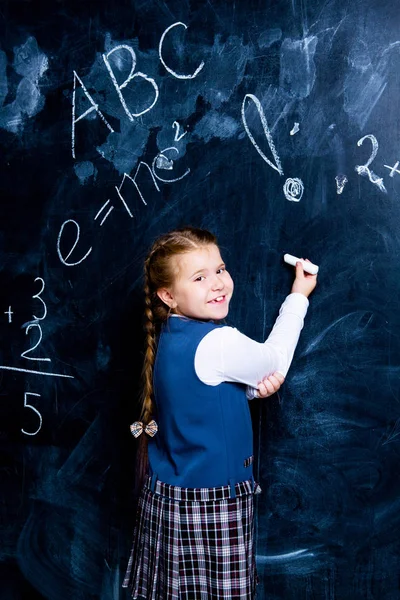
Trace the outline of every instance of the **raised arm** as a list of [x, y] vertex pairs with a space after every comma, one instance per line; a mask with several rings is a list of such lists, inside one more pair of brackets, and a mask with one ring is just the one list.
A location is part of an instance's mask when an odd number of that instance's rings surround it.
[[255, 389], [262, 380], [277, 371], [285, 377], [291, 364], [309, 303], [307, 295], [314, 289], [316, 282], [316, 277], [304, 273], [300, 262], [296, 268], [296, 278], [293, 284], [292, 292], [285, 300], [280, 309], [278, 317], [270, 334], [264, 343], [256, 342], [233, 327], [224, 327], [213, 330], [203, 338], [197, 350], [195, 358], [195, 366], [196, 372], [202, 381], [210, 385], [217, 385], [223, 381], [243, 383]]

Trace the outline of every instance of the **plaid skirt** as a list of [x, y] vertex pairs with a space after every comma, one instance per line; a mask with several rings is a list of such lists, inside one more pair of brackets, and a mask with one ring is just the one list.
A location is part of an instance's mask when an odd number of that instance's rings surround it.
[[236, 497], [230, 497], [230, 486], [211, 488], [182, 488], [157, 481], [153, 492], [150, 488], [150, 478], [147, 478], [139, 499], [133, 545], [123, 585], [131, 591], [132, 599], [142, 598], [148, 600], [215, 600], [239, 598], [243, 600], [254, 600], [258, 579], [256, 569], [253, 540], [254, 530], [254, 494], [261, 490], [251, 479], [235, 485]]

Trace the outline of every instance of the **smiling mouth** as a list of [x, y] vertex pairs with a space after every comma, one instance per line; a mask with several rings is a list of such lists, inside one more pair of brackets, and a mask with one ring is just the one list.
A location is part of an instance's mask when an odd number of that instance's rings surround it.
[[209, 301], [209, 303], [214, 304], [218, 304], [223, 303], [226, 297], [225, 295], [221, 296], [220, 296], [215, 299], [211, 301]]

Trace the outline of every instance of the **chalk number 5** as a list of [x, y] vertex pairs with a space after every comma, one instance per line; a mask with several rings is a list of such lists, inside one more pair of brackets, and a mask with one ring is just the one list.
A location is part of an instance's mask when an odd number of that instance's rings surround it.
[[25, 431], [25, 430], [21, 428], [21, 432], [27, 435], [33, 436], [37, 434], [40, 430], [42, 426], [42, 417], [39, 411], [33, 406], [27, 403], [27, 397], [28, 395], [40, 397], [40, 394], [28, 392], [25, 392], [24, 397], [24, 407], [27, 408], [31, 409], [33, 411], [38, 415], [39, 419], [39, 426], [36, 431], [32, 432]]

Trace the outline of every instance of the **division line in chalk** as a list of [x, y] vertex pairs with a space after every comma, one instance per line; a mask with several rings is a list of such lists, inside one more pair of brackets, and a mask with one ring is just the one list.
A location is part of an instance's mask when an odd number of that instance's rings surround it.
[[0, 369], [13, 371], [24, 372], [30, 374], [35, 374], [49, 376], [59, 377], [70, 378], [74, 378], [74, 376], [64, 374], [56, 373], [52, 373], [39, 371], [28, 369], [19, 368], [0, 365]]

